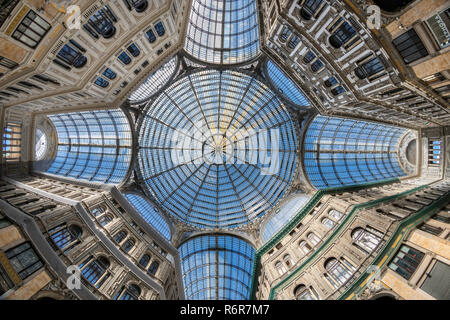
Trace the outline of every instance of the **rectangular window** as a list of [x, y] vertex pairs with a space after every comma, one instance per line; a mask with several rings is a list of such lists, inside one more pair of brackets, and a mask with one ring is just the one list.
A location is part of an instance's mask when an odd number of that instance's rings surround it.
[[443, 229], [442, 228], [433, 226], [428, 224], [423, 223], [417, 228], [425, 232], [432, 234], [436, 236], [439, 236], [443, 231]]
[[42, 262], [28, 242], [27, 242], [8, 250], [5, 252], [6, 256], [14, 269], [22, 280], [26, 279], [29, 276], [44, 266]]
[[389, 265], [388, 267], [397, 273], [407, 280], [409, 280], [417, 268], [424, 257], [424, 253], [423, 253], [408, 246], [402, 244], [402, 246], [397, 254], [394, 258]]
[[428, 144], [428, 164], [431, 166], [438, 166], [440, 165], [441, 145], [441, 140], [438, 138], [430, 138]]
[[18, 67], [18, 63], [7, 58], [2, 56], [0, 56], [0, 66], [2, 66], [7, 68], [11, 70], [16, 69], [14, 68]]
[[8, 122], [4, 130], [3, 141], [3, 157], [7, 162], [11, 162], [20, 161], [21, 151], [21, 141], [22, 125], [17, 123]]
[[393, 40], [393, 44], [396, 48], [406, 64], [409, 64], [424, 57], [428, 55], [428, 52], [421, 40], [414, 29], [412, 29]]
[[434, 37], [440, 49], [444, 49], [450, 45], [450, 34], [449, 30], [450, 26], [450, 8], [447, 9], [438, 14], [435, 15], [428, 19], [426, 22], [427, 25]]
[[51, 28], [51, 26], [48, 22], [43, 19], [32, 10], [31, 9], [28, 13], [18, 26], [12, 35], [13, 38], [32, 48], [36, 48], [41, 41], [45, 36]]
[[436, 262], [431, 271], [426, 274], [426, 278], [420, 288], [424, 291], [432, 296], [438, 300], [450, 300], [450, 276], [449, 278], [450, 270], [450, 266], [440, 261], [436, 261]]

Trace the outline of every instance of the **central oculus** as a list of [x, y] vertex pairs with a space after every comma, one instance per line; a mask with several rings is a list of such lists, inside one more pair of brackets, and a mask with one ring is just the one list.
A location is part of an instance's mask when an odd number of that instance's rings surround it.
[[139, 145], [139, 173], [146, 189], [170, 215], [181, 221], [199, 228], [233, 228], [247, 224], [262, 216], [277, 204], [290, 185], [294, 176], [296, 165], [297, 138], [294, 124], [288, 111], [275, 94], [266, 85], [249, 75], [234, 71], [223, 71], [207, 70], [193, 73], [179, 79], [156, 97], [153, 103], [149, 105], [140, 124]]

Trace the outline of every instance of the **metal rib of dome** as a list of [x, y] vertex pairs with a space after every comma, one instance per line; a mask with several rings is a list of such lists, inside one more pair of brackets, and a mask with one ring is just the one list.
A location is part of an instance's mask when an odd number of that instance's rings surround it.
[[[178, 80], [162, 93], [148, 109], [143, 119], [140, 130], [139, 168], [145, 186], [167, 212], [186, 223], [202, 228], [231, 228], [248, 223], [264, 215], [266, 211], [276, 205], [291, 183], [295, 172], [297, 140], [294, 124], [286, 108], [268, 87], [251, 76], [233, 71], [217, 71], [207, 70], [188, 75]], [[191, 141], [186, 149], [186, 141]]]

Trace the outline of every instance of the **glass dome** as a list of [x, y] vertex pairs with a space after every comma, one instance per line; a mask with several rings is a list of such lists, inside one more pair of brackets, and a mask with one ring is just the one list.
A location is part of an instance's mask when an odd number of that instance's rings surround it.
[[146, 188], [167, 212], [182, 221], [201, 228], [231, 228], [246, 224], [264, 215], [268, 210], [276, 205], [290, 185], [296, 168], [297, 137], [294, 124], [288, 111], [273, 92], [265, 85], [249, 75], [233, 71], [216, 71], [208, 70], [194, 73], [178, 80], [162, 93], [148, 109], [141, 124], [139, 142], [139, 169]]

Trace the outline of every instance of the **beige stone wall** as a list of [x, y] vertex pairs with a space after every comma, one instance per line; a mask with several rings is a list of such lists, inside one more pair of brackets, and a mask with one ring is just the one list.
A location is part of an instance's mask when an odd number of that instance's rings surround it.
[[[415, 5], [401, 16], [395, 21], [386, 26], [386, 30], [390, 33], [390, 35], [394, 38], [404, 32], [405, 27], [407, 29], [412, 26], [415, 22], [420, 20], [424, 20], [448, 6], [448, 0], [422, 0]], [[403, 26], [404, 28], [400, 28]]]
[[16, 243], [23, 239], [18, 228], [13, 225], [11, 225], [5, 228], [1, 229], [0, 230], [0, 248], [2, 248], [8, 246], [9, 244]]
[[29, 299], [47, 285], [51, 280], [51, 278], [44, 269], [35, 274], [29, 281], [25, 282], [22, 286], [7, 297], [7, 300], [27, 300]]
[[450, 51], [447, 52], [435, 57], [425, 61], [419, 64], [412, 67], [412, 68], [415, 73], [417, 77], [422, 79], [426, 77], [442, 71], [450, 69]]

